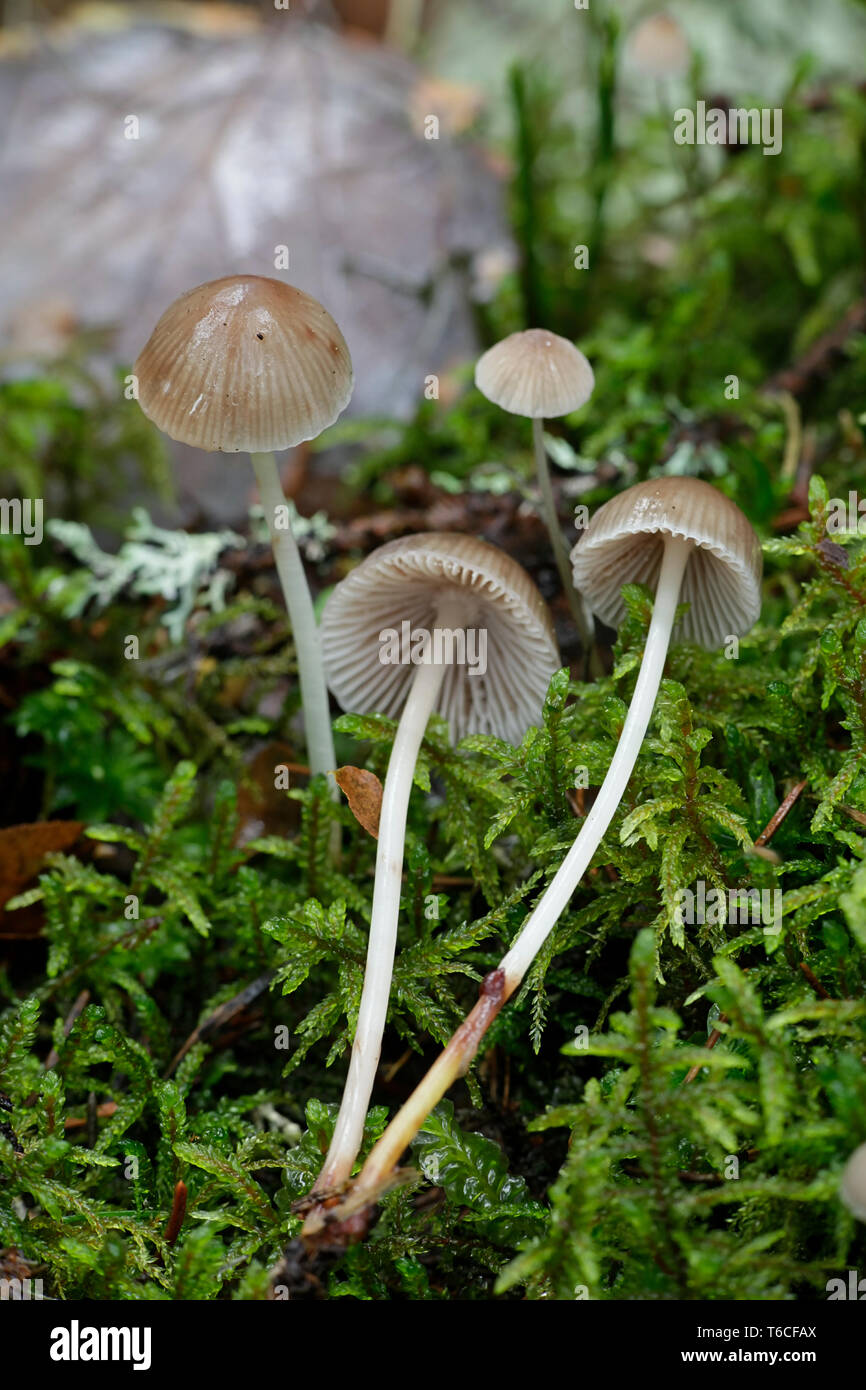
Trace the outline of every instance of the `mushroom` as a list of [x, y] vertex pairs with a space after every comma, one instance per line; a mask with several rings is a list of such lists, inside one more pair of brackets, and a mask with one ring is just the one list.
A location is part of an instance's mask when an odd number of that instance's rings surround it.
[[866, 1222], [866, 1142], [853, 1151], [843, 1170], [840, 1186], [840, 1196], [843, 1203], [853, 1216], [862, 1222]]
[[746, 634], [758, 619], [761, 606], [762, 555], [759, 539], [741, 509], [703, 480], [685, 477], [667, 477], [638, 483], [600, 507], [571, 553], [574, 580], [594, 613], [609, 626], [617, 627], [625, 613], [621, 592], [624, 584], [642, 582], [655, 589], [653, 612], [635, 689], [614, 755], [598, 794], [569, 853], [502, 964], [510, 994], [566, 906], [616, 812], [640, 750], [658, 692], [679, 602], [688, 600], [690, 607], [680, 623], [679, 635], [712, 650], [729, 636]]
[[620, 587], [633, 581], [655, 585], [654, 607], [635, 690], [610, 767], [575, 842], [525, 924], [517, 940], [483, 984], [480, 999], [369, 1154], [350, 1199], [354, 1210], [374, 1198], [429, 1112], [457, 1077], [464, 1074], [489, 1024], [520, 983], [528, 967], [566, 907], [614, 815], [631, 774], [651, 716], [680, 599], [692, 605], [680, 624], [682, 635], [712, 649], [728, 635], [746, 633], [760, 613], [762, 561], [759, 540], [739, 507], [706, 483], [690, 478], [662, 478], [635, 485], [600, 508], [571, 554], [575, 579], [596, 615], [615, 626], [624, 613]]
[[328, 683], [343, 708], [400, 715], [383, 789], [366, 969], [348, 1075], [332, 1143], [314, 1190], [321, 1193], [339, 1186], [348, 1178], [362, 1138], [364, 1122], [378, 1064], [391, 982], [399, 911], [407, 808], [418, 753], [431, 712], [438, 710], [448, 721], [453, 740], [470, 733], [493, 734], [518, 744], [529, 726], [539, 719], [548, 685], [560, 662], [548, 610], [534, 583], [518, 563], [488, 543], [460, 534], [430, 533], [392, 541], [373, 552], [332, 591], [322, 617], [321, 635]]
[[204, 450], [250, 454], [272, 542], [274, 558], [293, 631], [306, 727], [309, 761], [313, 775], [333, 770], [335, 762], [328, 702], [312, 600], [292, 527], [294, 509], [284, 496], [273, 451], [314, 438], [340, 415], [350, 399], [354, 379], [348, 349], [336, 323], [317, 300], [284, 282], [253, 275], [234, 275], [202, 284], [180, 296], [165, 310], [134, 365], [139, 404], [146, 415], [172, 439]]
[[678, 76], [688, 68], [691, 55], [688, 42], [679, 24], [663, 11], [650, 15], [639, 23], [630, 35], [627, 46], [628, 57], [637, 69], [647, 76], [659, 78]]
[[543, 435], [543, 419], [568, 414], [586, 403], [594, 389], [594, 376], [589, 362], [573, 343], [547, 330], [532, 328], [510, 335], [486, 351], [476, 364], [475, 384], [485, 397], [509, 413], [532, 419], [533, 447], [543, 515], [550, 538], [558, 571], [585, 652], [594, 660], [594, 650], [589, 625], [574, 588], [567, 552], [556, 509]]

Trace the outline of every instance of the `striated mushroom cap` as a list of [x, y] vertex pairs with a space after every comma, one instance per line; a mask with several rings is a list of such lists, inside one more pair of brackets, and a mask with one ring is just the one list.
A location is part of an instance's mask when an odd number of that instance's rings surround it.
[[144, 413], [169, 437], [206, 451], [263, 452], [285, 449], [317, 436], [339, 416], [351, 397], [354, 376], [348, 349], [336, 322], [317, 300], [282, 281], [251, 275], [236, 275], [208, 282], [178, 297], [162, 315], [132, 369], [138, 380], [138, 399]]
[[567, 414], [585, 404], [594, 389], [594, 376], [588, 360], [570, 341], [544, 329], [530, 329], [512, 334], [490, 348], [478, 361], [475, 372], [475, 384], [486, 397], [507, 412], [530, 418], [551, 418]]
[[743, 635], [757, 622], [761, 606], [762, 555], [759, 539], [745, 515], [734, 503], [704, 481], [692, 478], [668, 477], [638, 483], [601, 506], [571, 552], [574, 581], [595, 614], [613, 628], [618, 626], [625, 612], [620, 592], [625, 584], [639, 582], [654, 588], [658, 578], [665, 535], [687, 538], [694, 546], [683, 577], [680, 598], [691, 606], [679, 626], [680, 636], [710, 649], [719, 646], [728, 635]]
[[504, 552], [481, 540], [459, 534], [429, 533], [391, 541], [367, 556], [333, 591], [324, 609], [320, 631], [326, 676], [329, 686], [344, 709], [398, 716], [404, 703], [417, 666], [394, 661], [382, 662], [383, 633], [433, 632], [440, 612], [439, 629], [475, 631], [475, 648], [467, 641], [466, 652], [481, 651], [479, 633], [486, 633], [486, 671], [472, 675], [470, 663], [448, 665], [435, 709], [448, 720], [454, 741], [469, 733], [492, 734], [519, 745], [528, 727], [539, 722], [550, 679], [561, 663], [547, 606], [526, 571]]

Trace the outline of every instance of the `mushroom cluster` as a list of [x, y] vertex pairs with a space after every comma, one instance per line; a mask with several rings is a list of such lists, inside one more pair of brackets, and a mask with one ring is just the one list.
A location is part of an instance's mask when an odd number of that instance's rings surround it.
[[571, 554], [574, 578], [596, 615], [616, 627], [624, 613], [620, 590], [626, 583], [643, 582], [655, 586], [655, 602], [634, 693], [608, 772], [572, 846], [511, 948], [484, 982], [478, 1002], [371, 1151], [354, 1187], [353, 1202], [372, 1203], [427, 1115], [456, 1078], [465, 1073], [488, 1026], [517, 987], [570, 900], [612, 820], [624, 794], [651, 718], [681, 598], [690, 602], [681, 624], [682, 635], [708, 648], [716, 647], [729, 635], [744, 635], [758, 619], [761, 602], [762, 555], [757, 535], [740, 509], [708, 484], [692, 478], [662, 478], [635, 485], [600, 508]]
[[[476, 386], [505, 411], [531, 419], [541, 505], [565, 592], [587, 655], [592, 656], [592, 633], [583, 608], [614, 628], [623, 618], [622, 586], [639, 581], [654, 589], [653, 612], [631, 703], [604, 780], [572, 846], [504, 957], [483, 983], [479, 1000], [370, 1153], [348, 1196], [334, 1209], [332, 1196], [346, 1187], [359, 1151], [387, 1018], [399, 917], [407, 812], [419, 753], [433, 712], [445, 718], [454, 742], [471, 733], [493, 734], [516, 745], [539, 719], [549, 682], [561, 664], [549, 611], [528, 574], [506, 553], [471, 535], [432, 533], [393, 540], [362, 560], [330, 593], [319, 628], [292, 526], [293, 509], [283, 494], [274, 452], [314, 437], [336, 419], [352, 395], [353, 375], [349, 353], [338, 327], [320, 303], [285, 283], [256, 276], [232, 276], [197, 287], [166, 309], [134, 367], [141, 408], [171, 438], [208, 450], [250, 453], [294, 636], [312, 771], [335, 771], [328, 688], [344, 710], [398, 719], [382, 795], [366, 966], [346, 1083], [331, 1145], [316, 1183], [304, 1230], [307, 1237], [375, 1201], [427, 1114], [471, 1061], [490, 1023], [517, 987], [572, 897], [620, 806], [650, 722], [681, 603], [680, 636], [711, 649], [750, 630], [760, 612], [762, 567], [759, 540], [742, 511], [710, 485], [692, 478], [657, 478], [631, 486], [599, 509], [569, 555], [559, 523], [541, 421], [573, 412], [586, 403], [595, 385], [590, 364], [573, 344], [541, 328], [513, 334], [486, 352], [476, 366]], [[843, 1200], [862, 1215], [862, 1149], [843, 1177]]]

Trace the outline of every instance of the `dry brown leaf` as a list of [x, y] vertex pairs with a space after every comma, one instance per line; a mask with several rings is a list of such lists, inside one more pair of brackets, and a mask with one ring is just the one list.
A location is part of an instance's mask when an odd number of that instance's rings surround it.
[[277, 768], [285, 769], [291, 786], [303, 785], [308, 776], [309, 769], [293, 761], [294, 751], [285, 743], [274, 741], [259, 749], [247, 764], [238, 786], [238, 827], [234, 841], [236, 847], [244, 846], [252, 840], [271, 835], [293, 838], [297, 833], [300, 822], [300, 810], [297, 802], [290, 799], [284, 790], [276, 786]]
[[41, 919], [35, 923], [28, 909], [5, 916], [5, 904], [24, 890], [38, 874], [45, 855], [50, 852], [59, 852], [69, 849], [79, 837], [83, 827], [82, 823], [70, 821], [47, 821], [0, 828], [0, 936], [8, 938], [38, 934]]
[[383, 790], [381, 782], [375, 774], [363, 769], [348, 765], [337, 770], [334, 775], [339, 786], [346, 796], [351, 810], [359, 824], [375, 838], [378, 838], [379, 822]]

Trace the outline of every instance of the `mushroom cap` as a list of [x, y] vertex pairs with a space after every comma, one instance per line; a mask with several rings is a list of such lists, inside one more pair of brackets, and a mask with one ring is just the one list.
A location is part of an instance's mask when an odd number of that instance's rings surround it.
[[854, 1216], [861, 1221], [866, 1222], [866, 1142], [853, 1151], [847, 1162], [843, 1171], [840, 1186], [840, 1197], [843, 1203]]
[[477, 363], [475, 371], [475, 384], [488, 399], [509, 413], [531, 418], [550, 418], [564, 415], [579, 408], [589, 399], [594, 387], [594, 375], [588, 360], [573, 343], [547, 330], [533, 328], [511, 334], [484, 353]]
[[627, 54], [634, 66], [648, 76], [663, 77], [680, 74], [688, 68], [691, 55], [688, 42], [679, 24], [670, 16], [662, 11], [649, 16], [639, 23], [630, 36], [627, 46]]
[[325, 606], [320, 629], [326, 679], [343, 708], [397, 717], [405, 701], [417, 666], [380, 661], [383, 631], [418, 631], [434, 632], [438, 607], [444, 603], [438, 626], [445, 629], [466, 628], [486, 632], [486, 671], [472, 675], [468, 664], [448, 664], [435, 709], [448, 720], [454, 741], [469, 733], [492, 734], [519, 745], [528, 727], [539, 721], [550, 678], [561, 665], [548, 608], [526, 571], [501, 549], [463, 534], [428, 533], [391, 541], [371, 553], [334, 589]]
[[691, 606], [679, 625], [680, 636], [711, 649], [719, 646], [728, 635], [744, 635], [760, 615], [762, 563], [760, 542], [745, 514], [730, 500], [704, 481], [688, 477], [665, 477], [636, 484], [600, 507], [570, 554], [575, 584], [593, 610], [606, 624], [617, 628], [625, 612], [620, 590], [627, 583], [642, 582], [656, 588], [665, 537], [684, 537], [695, 545], [684, 572], [680, 598]]
[[207, 282], [181, 295], [164, 312], [132, 368], [138, 380], [138, 400], [144, 413], [169, 437], [206, 451], [263, 452], [288, 448], [316, 436], [336, 419], [350, 400], [353, 383], [352, 364], [346, 344], [333, 318], [317, 300], [284, 282], [254, 275], [235, 275]]

